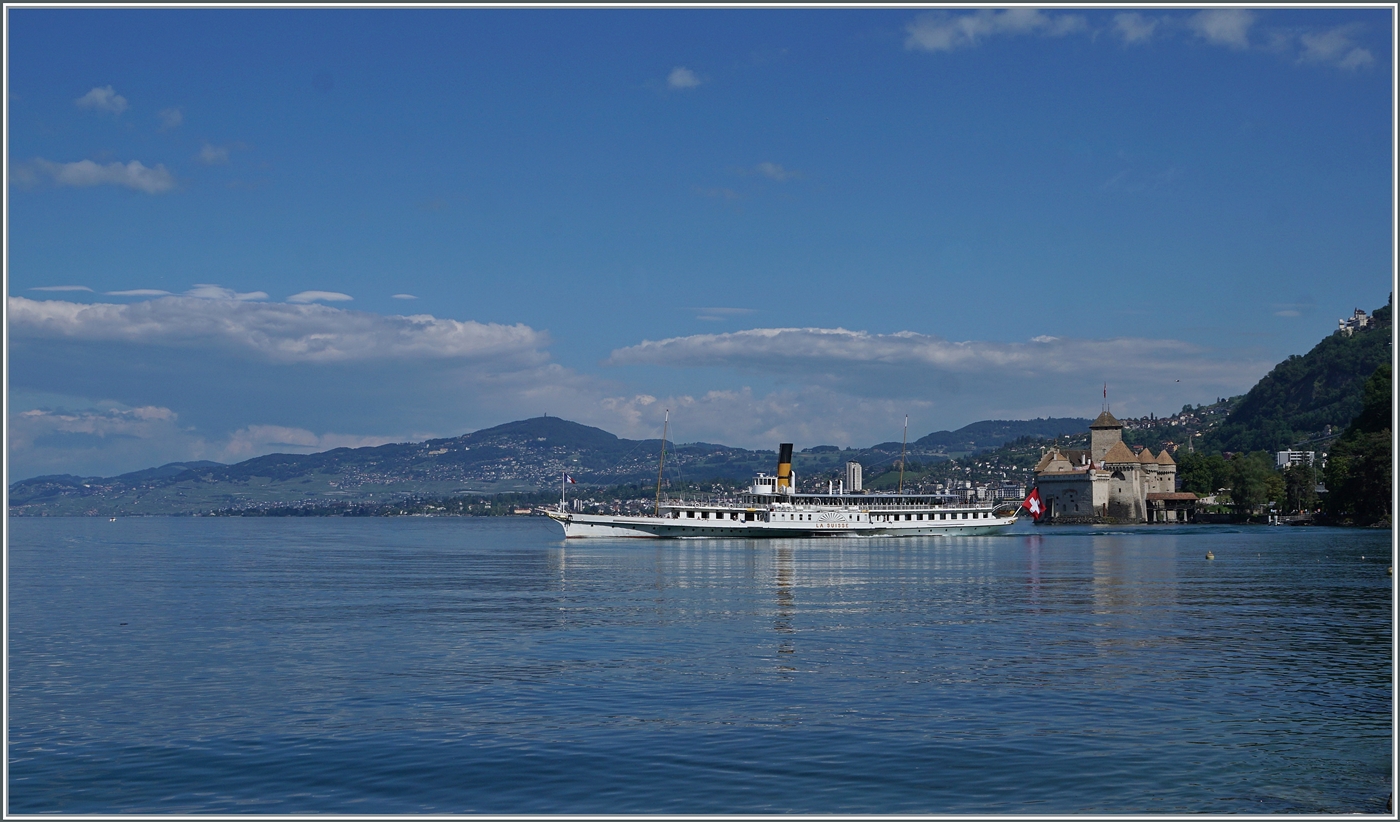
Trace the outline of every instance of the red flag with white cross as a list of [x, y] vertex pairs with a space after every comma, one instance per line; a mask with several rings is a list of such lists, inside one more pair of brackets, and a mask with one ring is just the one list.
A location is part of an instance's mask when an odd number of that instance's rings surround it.
[[1030, 512], [1034, 519], [1038, 521], [1044, 512], [1043, 504], [1037, 488], [1033, 488], [1020, 507]]

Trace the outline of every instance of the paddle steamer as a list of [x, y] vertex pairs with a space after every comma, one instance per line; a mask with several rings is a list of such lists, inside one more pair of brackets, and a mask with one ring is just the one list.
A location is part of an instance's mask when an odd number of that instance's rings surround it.
[[868, 537], [954, 535], [978, 535], [994, 533], [1014, 523], [1019, 509], [1015, 503], [965, 504], [953, 495], [855, 492], [832, 488], [827, 494], [798, 493], [791, 468], [792, 444], [780, 445], [777, 476], [759, 473], [747, 491], [729, 499], [716, 499], [703, 502], [661, 498], [659, 491], [652, 515], [585, 514], [566, 510], [562, 500], [558, 510], [545, 512], [563, 527], [566, 538], [606, 537], [611, 538], [747, 538]]

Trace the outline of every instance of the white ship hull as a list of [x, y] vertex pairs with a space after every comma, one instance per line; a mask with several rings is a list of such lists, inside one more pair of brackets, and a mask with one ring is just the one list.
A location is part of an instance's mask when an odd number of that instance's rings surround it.
[[566, 538], [676, 538], [741, 539], [772, 538], [940, 536], [944, 535], [971, 536], [997, 533], [1015, 522], [1016, 516], [997, 516], [986, 510], [950, 512], [955, 516], [962, 514], [980, 514], [977, 518], [946, 520], [881, 520], [867, 512], [819, 512], [826, 520], [798, 521], [750, 521], [727, 519], [692, 520], [672, 517], [610, 515], [549, 511], [548, 516], [562, 525]]
[[565, 503], [562, 480], [559, 510], [545, 512], [563, 527], [566, 538], [654, 538], [731, 539], [831, 537], [970, 536], [993, 534], [1015, 523], [1018, 510], [1015, 504], [965, 501], [955, 494], [861, 493], [859, 472], [848, 466], [853, 492], [828, 487], [828, 493], [797, 493], [795, 476], [791, 473], [792, 445], [786, 442], [779, 447], [778, 475], [758, 474], [748, 490], [722, 498], [661, 500], [659, 478], [656, 511], [652, 516], [568, 512]]

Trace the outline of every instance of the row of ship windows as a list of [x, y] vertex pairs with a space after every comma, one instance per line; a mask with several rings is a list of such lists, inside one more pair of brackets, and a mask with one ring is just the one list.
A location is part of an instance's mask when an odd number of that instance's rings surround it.
[[[694, 518], [707, 519], [711, 519], [711, 512], [704, 511], [700, 512], [692, 511], [678, 512], [677, 517]], [[723, 519], [738, 520], [739, 516], [738, 512], [732, 512], [726, 517], [723, 512], [714, 512], [713, 519]], [[744, 516], [744, 521], [754, 521], [754, 516], [753, 512], [746, 512]]]
[[[936, 516], [932, 513], [924, 514], [871, 514], [871, 522], [906, 521], [932, 521]], [[990, 518], [992, 514], [984, 512], [960, 513], [955, 512], [950, 516], [954, 519], [967, 519]], [[802, 520], [810, 521], [814, 517], [810, 514], [775, 514], [773, 518], [791, 521]], [[686, 511], [682, 513], [685, 518], [711, 519], [711, 512]], [[730, 512], [726, 518], [724, 512], [713, 512], [713, 519], [722, 519], [739, 520], [739, 512]], [[745, 512], [743, 520], [754, 521], [754, 512]], [[945, 520], [949, 518], [949, 513], [938, 513], [937, 520]]]
[[[904, 514], [882, 515], [872, 515], [872, 521], [892, 521], [935, 520], [935, 514]], [[984, 512], [960, 513], [955, 512], [951, 514], [951, 519], [967, 519], [990, 518], [992, 514]], [[945, 520], [950, 518], [949, 513], [938, 513], [937, 520]]]

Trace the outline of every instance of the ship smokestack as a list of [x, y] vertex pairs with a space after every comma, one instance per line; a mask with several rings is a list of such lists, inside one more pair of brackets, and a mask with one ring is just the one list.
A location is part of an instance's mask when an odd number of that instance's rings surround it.
[[789, 489], [791, 485], [791, 467], [793, 448], [792, 443], [782, 443], [779, 447], [779, 453], [777, 475], [777, 487], [779, 493], [784, 493], [784, 489]]

